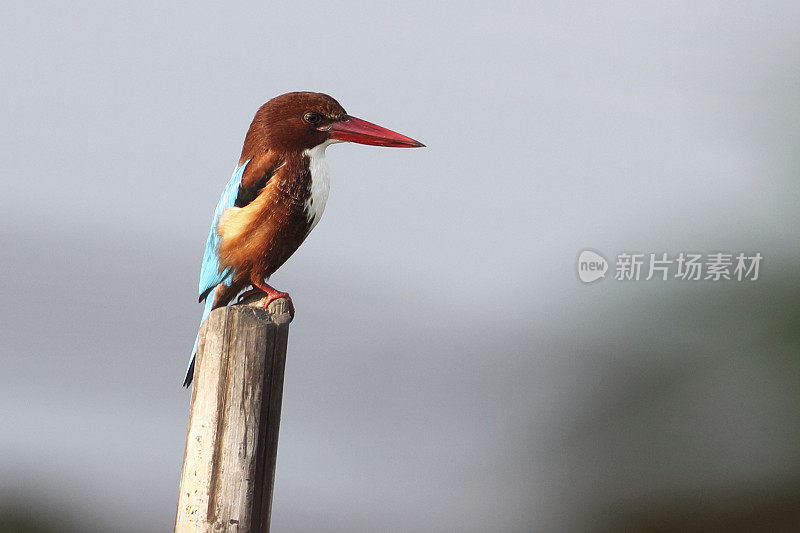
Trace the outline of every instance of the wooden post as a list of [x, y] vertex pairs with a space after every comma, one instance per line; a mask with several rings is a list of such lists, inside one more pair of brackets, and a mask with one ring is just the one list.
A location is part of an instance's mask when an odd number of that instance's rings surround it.
[[201, 329], [195, 371], [185, 452], [174, 532], [269, 532], [289, 322], [291, 318], [286, 300], [280, 299], [272, 302], [267, 310], [263, 309], [263, 298], [256, 297], [242, 304], [221, 308], [212, 312]]

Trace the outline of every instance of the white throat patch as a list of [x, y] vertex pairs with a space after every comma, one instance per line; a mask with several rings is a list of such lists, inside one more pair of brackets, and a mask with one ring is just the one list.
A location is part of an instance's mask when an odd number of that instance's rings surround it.
[[325, 157], [326, 147], [336, 141], [329, 140], [303, 152], [309, 159], [309, 167], [311, 178], [310, 191], [310, 195], [305, 204], [305, 209], [310, 225], [309, 232], [314, 228], [321, 218], [324, 211], [329, 194], [330, 186], [330, 178], [329, 167]]

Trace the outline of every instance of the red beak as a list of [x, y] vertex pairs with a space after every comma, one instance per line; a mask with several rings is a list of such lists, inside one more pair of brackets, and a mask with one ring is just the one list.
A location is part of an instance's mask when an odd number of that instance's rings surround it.
[[332, 124], [329, 129], [331, 139], [354, 142], [362, 144], [389, 147], [424, 147], [425, 145], [415, 140], [372, 123], [347, 115], [342, 119]]

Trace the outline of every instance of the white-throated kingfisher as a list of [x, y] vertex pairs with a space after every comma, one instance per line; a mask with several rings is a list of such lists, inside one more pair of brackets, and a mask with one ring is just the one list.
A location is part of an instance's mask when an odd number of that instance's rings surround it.
[[[265, 282], [297, 249], [321, 218], [329, 194], [329, 172], [324, 150], [332, 143], [347, 141], [370, 145], [392, 147], [420, 147], [424, 145], [408, 137], [349, 115], [336, 100], [325, 94], [309, 92], [292, 92], [273, 98], [258, 110], [247, 133], [239, 162], [216, 207], [207, 241], [202, 264], [199, 286], [200, 301], [205, 301], [202, 323], [213, 309], [226, 305], [246, 287], [266, 294], [265, 306], [276, 298], [287, 298], [293, 315], [293, 308], [289, 295], [273, 288]], [[197, 344], [196, 340], [183, 386], [189, 386], [192, 382]]]

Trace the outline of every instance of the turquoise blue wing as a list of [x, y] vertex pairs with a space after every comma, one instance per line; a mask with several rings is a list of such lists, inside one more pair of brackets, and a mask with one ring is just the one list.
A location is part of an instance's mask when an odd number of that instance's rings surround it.
[[[222, 194], [215, 210], [204, 253], [201, 269], [199, 285], [200, 301], [206, 300], [201, 321], [201, 325], [211, 312], [214, 298], [214, 292], [217, 285], [223, 282], [230, 282], [232, 275], [230, 269], [220, 270], [220, 266], [218, 254], [220, 237], [217, 231], [218, 222], [225, 209], [234, 206], [238, 196], [244, 171], [250, 160], [248, 160], [236, 169], [226, 186]], [[187, 387], [192, 383], [195, 357], [197, 351], [198, 341], [197, 336], [195, 342], [183, 386]]]
[[230, 281], [232, 274], [229, 268], [221, 271], [218, 254], [220, 237], [217, 231], [218, 222], [223, 212], [229, 207], [234, 206], [238, 195], [244, 171], [250, 160], [248, 160], [236, 169], [224, 190], [216, 207], [208, 237], [202, 263], [199, 284], [199, 296], [200, 302], [207, 298], [216, 286], [224, 281]]

